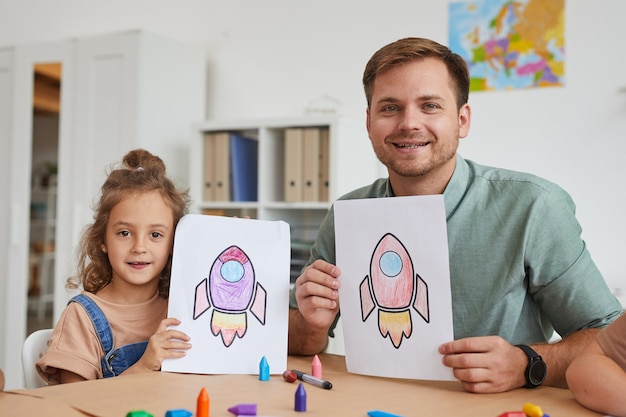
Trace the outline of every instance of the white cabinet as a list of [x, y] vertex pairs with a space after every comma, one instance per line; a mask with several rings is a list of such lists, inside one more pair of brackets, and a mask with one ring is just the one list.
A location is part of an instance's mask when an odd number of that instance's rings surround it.
[[30, 221], [30, 235], [29, 244], [31, 248], [29, 256], [28, 310], [36, 311], [38, 320], [42, 321], [46, 314], [48, 305], [52, 305], [54, 298], [54, 276], [55, 248], [56, 211], [57, 191], [56, 176], [50, 176], [48, 184], [44, 185], [38, 182], [34, 182], [31, 192]]
[[192, 123], [205, 118], [206, 72], [206, 57], [202, 49], [142, 31], [129, 31], [122, 33], [43, 44], [23, 45], [0, 49], [0, 146], [0, 191], [8, 204], [2, 204], [0, 210], [0, 273], [0, 337], [0, 364], [7, 377], [7, 388], [18, 388], [21, 380], [20, 349], [25, 336], [29, 240], [29, 221], [32, 130], [33, 64], [45, 62], [58, 62], [62, 63], [61, 102], [58, 160], [57, 214], [55, 236], [54, 322], [58, 319], [70, 295], [65, 288], [66, 278], [75, 271], [75, 255], [81, 232], [85, 225], [92, 221], [92, 206], [111, 164], [119, 162], [125, 153], [134, 148], [143, 147], [160, 156], [166, 164], [170, 175], [184, 185], [188, 171], [189, 139]]
[[[380, 165], [371, 149], [364, 122], [337, 116], [318, 116], [310, 117], [264, 120], [224, 121], [206, 121], [196, 126], [196, 136], [191, 145], [190, 164], [190, 189], [194, 203], [193, 212], [218, 213], [228, 215], [247, 216], [262, 219], [287, 221], [291, 227], [292, 240], [308, 242], [314, 240], [319, 225], [331, 203], [341, 195], [356, 188], [370, 183], [381, 174]], [[229, 132], [258, 140], [258, 199], [252, 202], [214, 201], [204, 199], [205, 137], [207, 133]], [[328, 130], [328, 201], [308, 201], [286, 202], [285, 194], [286, 170], [286, 151], [285, 143], [287, 130], [293, 128], [319, 128]], [[317, 155], [305, 153], [304, 158], [315, 159]]]

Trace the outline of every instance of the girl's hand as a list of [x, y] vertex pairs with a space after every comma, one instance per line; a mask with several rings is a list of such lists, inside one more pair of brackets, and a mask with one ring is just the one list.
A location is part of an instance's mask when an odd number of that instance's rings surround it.
[[175, 318], [167, 318], [162, 320], [154, 334], [150, 338], [146, 350], [141, 358], [132, 366], [122, 374], [151, 371], [156, 371], [160, 370], [164, 359], [180, 358], [186, 355], [185, 350], [191, 349], [190, 339], [186, 334], [180, 331], [167, 328], [171, 326], [178, 326], [181, 322]]

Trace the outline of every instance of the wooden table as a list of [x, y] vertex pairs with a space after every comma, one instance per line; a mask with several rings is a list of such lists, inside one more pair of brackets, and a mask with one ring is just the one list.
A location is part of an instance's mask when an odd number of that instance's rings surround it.
[[[282, 370], [270, 370], [278, 373], [271, 376], [269, 381], [259, 381], [258, 375], [203, 375], [156, 372], [26, 390], [18, 390], [0, 393], [0, 415], [4, 417], [38, 415], [71, 417], [82, 415], [124, 417], [130, 410], [144, 410], [158, 417], [164, 417], [167, 410], [184, 408], [195, 414], [197, 397], [202, 387], [206, 388], [210, 397], [210, 417], [233, 417], [228, 408], [241, 403], [257, 403], [259, 416], [364, 417], [369, 410], [382, 410], [407, 417], [452, 417], [456, 416], [479, 417], [496, 417], [506, 411], [520, 411], [525, 403], [530, 402], [538, 405], [552, 417], [602, 416], [580, 406], [568, 390], [546, 387], [523, 389], [497, 394], [472, 394], [464, 391], [458, 382], [424, 381], [373, 377], [347, 373], [343, 356], [323, 354], [320, 358], [323, 365], [324, 379], [331, 381], [334, 388], [327, 390], [305, 383], [308, 410], [304, 413], [294, 411], [294, 398], [298, 383], [287, 383], [282, 377]], [[312, 357], [288, 357], [288, 368], [309, 372]]]

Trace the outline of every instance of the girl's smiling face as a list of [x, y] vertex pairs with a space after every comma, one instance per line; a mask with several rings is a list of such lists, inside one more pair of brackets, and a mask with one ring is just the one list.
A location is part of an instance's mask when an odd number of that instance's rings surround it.
[[108, 287], [115, 287], [115, 293], [144, 289], [150, 290], [147, 294], [154, 295], [158, 287], [158, 282], [172, 252], [174, 231], [174, 222], [172, 209], [167, 204], [158, 191], [146, 192], [131, 194], [114, 206], [110, 213], [107, 225], [104, 249], [107, 253], [112, 269], [112, 280]]

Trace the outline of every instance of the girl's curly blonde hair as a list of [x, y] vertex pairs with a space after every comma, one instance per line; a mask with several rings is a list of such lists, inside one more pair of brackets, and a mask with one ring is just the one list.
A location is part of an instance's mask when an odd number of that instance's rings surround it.
[[[120, 167], [111, 171], [101, 188], [101, 195], [97, 204], [94, 208], [94, 222], [86, 227], [83, 233], [78, 253], [77, 274], [67, 279], [66, 288], [75, 289], [82, 287], [85, 291], [96, 293], [110, 283], [112, 278], [112, 268], [107, 254], [102, 251], [105, 239], [108, 220], [112, 209], [122, 200], [133, 194], [155, 191], [160, 193], [166, 203], [172, 210], [175, 227], [182, 216], [188, 212], [189, 194], [188, 190], [178, 190], [172, 181], [167, 177], [165, 164], [160, 158], [143, 149], [135, 149], [126, 154]], [[159, 285], [159, 295], [168, 298], [172, 258], [171, 254], [162, 273]]]

